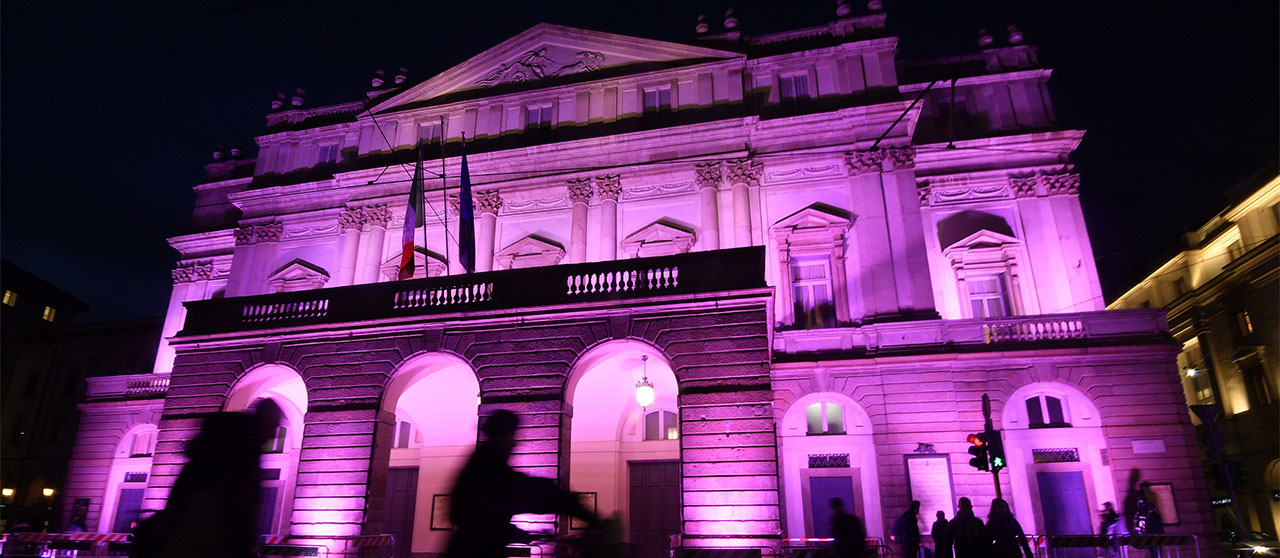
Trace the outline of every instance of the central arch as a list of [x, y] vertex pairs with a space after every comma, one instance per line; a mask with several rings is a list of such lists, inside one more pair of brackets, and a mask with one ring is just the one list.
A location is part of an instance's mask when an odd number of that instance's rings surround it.
[[480, 387], [470, 363], [455, 355], [446, 353], [424, 353], [407, 358], [395, 371], [382, 399], [381, 414], [391, 420], [389, 447], [376, 453], [387, 458], [386, 486], [374, 486], [372, 490], [385, 490], [383, 513], [383, 532], [396, 536], [396, 556], [443, 554], [448, 540], [447, 499], [457, 475], [476, 446]]
[[[667, 549], [666, 537], [680, 530], [680, 466], [679, 387], [676, 377], [664, 355], [650, 344], [632, 340], [617, 340], [595, 346], [578, 360], [567, 381], [565, 398], [571, 413], [569, 479], [570, 490], [586, 495], [587, 505], [603, 517], [617, 517], [621, 520], [627, 540], [639, 546], [640, 556], [649, 556], [649, 550]], [[646, 377], [653, 386], [655, 397], [652, 405], [642, 409], [636, 398], [637, 383]], [[636, 510], [654, 510], [650, 513], [632, 512], [634, 500]]]
[[262, 496], [258, 529], [259, 534], [288, 534], [292, 523], [293, 503], [300, 452], [302, 445], [304, 421], [308, 405], [308, 392], [304, 381], [297, 371], [283, 365], [269, 364], [254, 368], [239, 379], [227, 399], [224, 410], [231, 412], [241, 412], [254, 409], [262, 400], [271, 399], [283, 412], [283, 417], [275, 436], [264, 448], [261, 465], [263, 471]]

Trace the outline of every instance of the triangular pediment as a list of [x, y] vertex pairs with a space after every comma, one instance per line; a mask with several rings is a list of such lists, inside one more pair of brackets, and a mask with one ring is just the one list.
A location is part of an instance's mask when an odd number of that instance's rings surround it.
[[623, 251], [630, 257], [648, 257], [670, 255], [688, 252], [695, 240], [695, 234], [689, 229], [681, 227], [662, 221], [657, 221], [641, 228], [625, 238], [622, 243]]
[[993, 248], [1001, 247], [1007, 245], [1021, 243], [1018, 239], [1007, 235], [984, 229], [972, 234], [946, 248], [946, 251], [957, 249], [970, 249]]
[[537, 235], [529, 235], [518, 240], [495, 254], [495, 259], [502, 269], [515, 269], [558, 264], [565, 255], [565, 250], [561, 245]]
[[268, 279], [268, 283], [272, 288], [274, 292], [288, 292], [321, 288], [326, 284], [330, 277], [326, 270], [316, 265], [301, 259], [294, 259], [271, 274]]
[[843, 230], [848, 229], [853, 221], [853, 216], [844, 210], [820, 203], [816, 203], [790, 215], [776, 223], [773, 228], [776, 232], [785, 230], [794, 231], [839, 229]]
[[506, 83], [534, 81], [646, 62], [669, 62], [681, 60], [727, 59], [744, 56], [734, 52], [542, 23], [535, 26], [381, 103], [371, 110], [376, 113], [411, 103], [429, 100], [449, 93], [490, 87]]

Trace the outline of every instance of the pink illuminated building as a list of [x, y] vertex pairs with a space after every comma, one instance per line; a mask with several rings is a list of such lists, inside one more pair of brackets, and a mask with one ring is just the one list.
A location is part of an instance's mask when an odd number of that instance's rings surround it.
[[[439, 554], [448, 536], [447, 495], [455, 472], [476, 444], [478, 421], [501, 408], [523, 417], [513, 464], [584, 494], [602, 515], [619, 514], [629, 539], [650, 556], [665, 556], [670, 534], [686, 547], [781, 549], [786, 541], [827, 535], [826, 501], [841, 495], [881, 539], [912, 498], [926, 501], [923, 520], [968, 495], [984, 518], [995, 491], [990, 474], [969, 468], [966, 435], [982, 430], [981, 396], [989, 393], [1008, 454], [1001, 489], [1028, 533], [1096, 533], [1103, 502], [1125, 503], [1148, 483], [1157, 487], [1171, 532], [1206, 534], [1213, 522], [1176, 364], [1178, 351], [1160, 309], [1105, 311], [1069, 156], [1085, 132], [1057, 128], [1045, 85], [1050, 75], [1015, 30], [963, 57], [919, 62], [899, 60], [883, 14], [850, 15], [844, 4], [838, 18], [817, 27], [751, 37], [729, 30], [684, 45], [541, 23], [425, 81], [379, 76], [367, 98], [325, 107], [307, 107], [304, 93], [276, 100], [254, 157], [218, 157], [197, 191], [193, 233], [169, 239], [181, 256], [154, 373], [92, 380], [65, 499], [89, 498], [89, 529], [110, 532], [125, 518], [161, 507], [184, 461], [181, 449], [209, 412], [246, 409], [264, 397], [281, 403], [288, 420], [267, 456], [263, 531], [327, 545], [335, 556], [359, 533], [393, 533], [404, 557]], [[395, 282], [415, 143], [427, 144], [427, 170], [449, 178], [428, 180], [426, 230], [418, 230], [418, 278]], [[478, 274], [464, 275], [457, 256], [457, 182], [463, 133], [474, 187]], [[564, 518], [520, 517], [527, 528], [572, 530]], [[653, 405], [638, 405], [635, 385], [646, 378], [655, 389]]]

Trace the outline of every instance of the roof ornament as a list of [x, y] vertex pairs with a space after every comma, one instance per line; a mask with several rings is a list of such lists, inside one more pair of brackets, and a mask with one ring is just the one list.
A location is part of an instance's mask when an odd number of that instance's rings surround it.
[[371, 87], [376, 89], [380, 88], [384, 85], [385, 81], [385, 71], [382, 69], [377, 69], [374, 76], [371, 80]]
[[286, 95], [282, 92], [276, 92], [276, 98], [272, 99], [270, 106], [273, 111], [277, 111], [283, 109], [286, 103]]
[[869, 0], [867, 4], [867, 9], [874, 13], [880, 13], [883, 9], [883, 0]]
[[1011, 45], [1019, 45], [1023, 43], [1024, 37], [1021, 31], [1013, 24], [1008, 25], [1008, 43]]
[[838, 18], [843, 18], [848, 16], [851, 14], [852, 10], [847, 0], [836, 0], [836, 14]]
[[212, 157], [215, 162], [218, 162], [225, 158], [226, 154], [226, 150], [225, 143], [219, 143], [217, 147], [213, 153], [212, 152]]
[[723, 25], [726, 30], [730, 30], [735, 28], [739, 25], [739, 21], [734, 14], [734, 10], [730, 8], [726, 10]]
[[237, 141], [232, 147], [229, 152], [230, 157], [233, 159], [240, 159], [243, 155], [243, 141]]
[[302, 108], [305, 104], [305, 100], [306, 94], [303, 88], [295, 88], [295, 94], [291, 100], [291, 105], [295, 108]]
[[695, 27], [696, 33], [701, 34], [706, 34], [709, 30], [709, 25], [706, 21], [706, 17], [705, 14], [699, 14], [697, 17], [697, 23]]
[[993, 47], [994, 40], [991, 34], [985, 27], [979, 30], [978, 46], [983, 49], [987, 49]]
[[407, 80], [407, 67], [400, 67], [395, 75], [392, 82], [396, 85], [400, 85], [404, 84]]

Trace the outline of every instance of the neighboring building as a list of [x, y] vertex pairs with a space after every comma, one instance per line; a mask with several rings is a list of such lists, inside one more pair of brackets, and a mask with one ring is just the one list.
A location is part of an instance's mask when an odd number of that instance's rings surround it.
[[[1109, 305], [1113, 309], [1157, 307], [1167, 308], [1170, 330], [1183, 348], [1177, 358], [1187, 402], [1191, 405], [1215, 405], [1219, 410], [1217, 429], [1225, 436], [1227, 457], [1243, 464], [1245, 485], [1236, 487], [1237, 505], [1248, 530], [1280, 533], [1280, 415], [1276, 389], [1280, 382], [1280, 217], [1280, 178], [1273, 163], [1229, 192], [1231, 204], [1201, 226], [1185, 234], [1170, 256], [1155, 261], [1152, 272]], [[1224, 530], [1237, 530], [1229, 516], [1230, 494], [1224, 485], [1211, 492], [1214, 500], [1220, 503], [1218, 524]], [[1207, 454], [1205, 468], [1213, 475]]]
[[0, 395], [3, 399], [0, 432], [0, 500], [5, 506], [0, 518], [4, 528], [59, 529], [68, 527], [62, 520], [66, 474], [75, 439], [79, 414], [76, 406], [85, 399], [85, 378], [92, 376], [137, 373], [150, 368], [162, 321], [158, 319], [71, 326], [76, 315], [88, 309], [88, 305], [5, 260], [2, 278], [4, 295], [2, 369], [0, 373]]
[[[184, 460], [181, 451], [208, 412], [244, 410], [265, 397], [281, 403], [288, 420], [268, 457], [261, 532], [287, 534], [344, 552], [340, 536], [387, 532], [415, 556], [439, 554], [448, 535], [445, 497], [458, 466], [475, 445], [479, 419], [505, 407], [524, 417], [513, 465], [589, 495], [600, 514], [618, 513], [642, 556], [664, 556], [671, 533], [691, 547], [780, 547], [784, 540], [826, 535], [828, 498], [842, 495], [880, 538], [913, 497], [927, 500], [924, 518], [968, 495], [984, 515], [995, 491], [990, 474], [969, 468], [966, 435], [982, 429], [981, 397], [989, 393], [1008, 450], [1001, 488], [1028, 532], [1095, 532], [1102, 503], [1135, 498], [1144, 481], [1160, 488], [1171, 532], [1208, 533], [1212, 518], [1163, 310], [1105, 311], [1069, 157], [1084, 132], [1057, 128], [1045, 86], [1050, 74], [1014, 31], [1006, 45], [940, 61], [902, 62], [881, 13], [851, 17], [842, 3], [840, 18], [822, 26], [754, 37], [727, 32], [688, 45], [540, 24], [428, 80], [377, 79], [368, 100], [308, 109], [302, 95], [275, 102], [256, 159], [217, 160], [200, 186], [193, 233], [169, 239], [181, 256], [153, 376], [156, 388], [170, 381], [164, 398], [131, 397], [122, 383], [85, 403], [70, 497], [88, 498], [90, 530], [120, 530], [138, 511], [162, 508]], [[394, 282], [415, 144], [446, 141], [449, 194], [456, 196], [463, 133], [475, 192], [477, 274], [460, 273], [457, 222], [436, 179], [428, 185], [427, 230], [417, 230], [417, 279]], [[646, 380], [657, 392], [652, 406], [640, 407], [632, 393]], [[534, 515], [521, 524], [548, 528], [557, 518]]]

